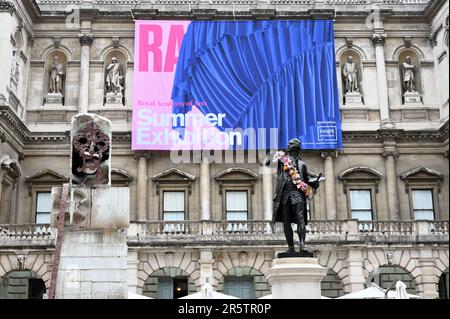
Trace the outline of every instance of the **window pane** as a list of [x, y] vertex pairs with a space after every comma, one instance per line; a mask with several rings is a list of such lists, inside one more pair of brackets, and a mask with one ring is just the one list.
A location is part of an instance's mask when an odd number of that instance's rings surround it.
[[247, 211], [247, 192], [245, 191], [227, 191], [226, 194], [226, 210], [229, 211]]
[[412, 192], [413, 208], [415, 210], [419, 209], [419, 210], [423, 209], [428, 210], [433, 210], [432, 191], [430, 190], [413, 190]]
[[370, 190], [350, 190], [350, 198], [351, 210], [366, 209], [370, 210], [372, 209], [371, 205]]
[[36, 218], [36, 223], [39, 224], [50, 224], [51, 222], [51, 214], [49, 213], [37, 213]]
[[352, 210], [352, 218], [360, 220], [372, 220], [372, 212], [370, 211], [364, 211]]
[[164, 212], [163, 216], [163, 220], [166, 221], [183, 221], [184, 219], [184, 213], [182, 212]]
[[184, 207], [184, 192], [164, 192], [163, 205], [164, 209], [162, 210], [167, 211], [173, 211], [184, 212], [185, 208]]
[[40, 192], [38, 193], [37, 194], [37, 208], [36, 212], [51, 212], [51, 193], [49, 192]]
[[247, 220], [247, 212], [238, 212], [232, 211], [234, 212], [227, 212], [227, 220], [233, 221], [234, 220]]
[[432, 210], [415, 210], [414, 212], [414, 216], [416, 220], [434, 220], [434, 211]]

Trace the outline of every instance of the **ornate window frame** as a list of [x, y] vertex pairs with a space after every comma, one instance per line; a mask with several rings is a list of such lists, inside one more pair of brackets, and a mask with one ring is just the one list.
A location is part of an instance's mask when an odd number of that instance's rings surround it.
[[410, 216], [411, 220], [414, 220], [414, 214], [412, 196], [412, 190], [432, 190], [434, 216], [436, 220], [439, 220], [441, 216], [440, 216], [438, 196], [441, 190], [441, 182], [443, 179], [443, 174], [431, 169], [427, 168], [423, 166], [418, 167], [401, 174], [400, 178], [404, 181], [405, 187], [405, 191], [410, 196], [408, 196], [410, 211]]
[[69, 178], [54, 171], [49, 169], [44, 169], [46, 170], [39, 171], [30, 176], [26, 177], [25, 182], [28, 186], [28, 193], [31, 197], [32, 203], [31, 208], [32, 206], [32, 223], [36, 222], [37, 198], [37, 194], [40, 192], [51, 192], [52, 187], [62, 186], [62, 184], [69, 182]]
[[378, 184], [382, 177], [382, 174], [378, 171], [372, 168], [364, 166], [357, 166], [346, 170], [339, 174], [338, 179], [343, 183], [344, 191], [346, 195], [347, 205], [347, 218], [351, 219], [351, 209], [350, 194], [350, 190], [369, 190], [371, 195], [372, 215], [373, 220], [377, 220], [378, 218], [376, 200], [376, 195], [378, 192]]
[[247, 191], [247, 220], [253, 220], [252, 207], [252, 196], [254, 193], [256, 183], [259, 179], [258, 175], [249, 169], [240, 167], [236, 167], [234, 168], [229, 168], [221, 171], [215, 175], [215, 179], [218, 184], [219, 195], [222, 195], [222, 220], [226, 220], [226, 191]]
[[172, 168], [162, 172], [152, 177], [152, 179], [156, 186], [155, 189], [155, 194], [158, 195], [158, 200], [159, 204], [158, 211], [158, 219], [163, 221], [164, 196], [162, 195], [164, 191], [185, 191], [185, 220], [189, 220], [189, 198], [192, 193], [192, 185], [197, 178], [193, 175], [176, 168]]

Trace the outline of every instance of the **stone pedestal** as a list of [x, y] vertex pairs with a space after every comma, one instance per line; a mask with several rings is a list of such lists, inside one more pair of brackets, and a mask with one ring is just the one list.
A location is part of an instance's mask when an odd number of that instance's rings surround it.
[[60, 93], [48, 93], [46, 97], [45, 98], [45, 102], [44, 106], [62, 106], [63, 104], [63, 95]]
[[127, 253], [126, 232], [117, 231], [86, 230], [82, 231], [66, 232], [62, 247], [56, 287], [56, 299], [126, 299], [128, 294], [127, 277]]
[[123, 102], [123, 94], [121, 93], [115, 93], [109, 92], [111, 93], [107, 93], [106, 96], [105, 106], [119, 106], [123, 105], [122, 100]]
[[321, 299], [321, 282], [327, 273], [327, 269], [319, 265], [317, 258], [284, 258], [280, 259], [274, 259], [272, 267], [268, 269], [265, 275], [272, 287], [272, 299]]
[[[128, 297], [127, 274], [127, 237], [126, 230], [129, 225], [129, 189], [125, 187], [105, 188], [98, 188], [94, 189], [72, 185], [68, 198], [69, 204], [67, 213], [56, 284], [56, 299], [124, 299]], [[61, 188], [53, 187], [52, 192], [53, 207], [52, 212], [52, 226], [56, 227], [58, 221], [59, 205]]]
[[418, 106], [422, 105], [421, 94], [417, 92], [406, 92], [404, 95], [404, 102], [405, 106]]
[[362, 96], [360, 93], [356, 92], [347, 92], [345, 95], [345, 106], [363, 106], [362, 100]]

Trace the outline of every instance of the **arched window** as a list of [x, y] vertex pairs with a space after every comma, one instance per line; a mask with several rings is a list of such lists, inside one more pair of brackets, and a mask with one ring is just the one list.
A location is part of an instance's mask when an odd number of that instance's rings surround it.
[[143, 289], [143, 295], [154, 298], [161, 299], [176, 299], [196, 292], [196, 289], [194, 281], [188, 273], [181, 269], [176, 267], [165, 267], [153, 272], [146, 280]]

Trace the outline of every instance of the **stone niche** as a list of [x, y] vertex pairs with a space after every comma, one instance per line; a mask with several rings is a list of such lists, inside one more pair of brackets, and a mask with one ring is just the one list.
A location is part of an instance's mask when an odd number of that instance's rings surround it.
[[[423, 100], [422, 96], [423, 92], [423, 88], [421, 76], [420, 60], [416, 52], [410, 49], [406, 49], [401, 51], [398, 57], [399, 72], [400, 76], [400, 84], [402, 101], [402, 105], [407, 106], [423, 106]], [[403, 74], [403, 63], [408, 55], [411, 59], [411, 63], [415, 65], [414, 80], [415, 78], [415, 91], [407, 91], [405, 86]]]
[[[362, 77], [362, 67], [361, 56], [356, 50], [352, 49], [346, 49], [340, 56], [339, 62], [340, 64], [340, 76], [342, 89], [343, 103], [346, 106], [363, 106], [364, 104], [363, 98]], [[356, 65], [357, 69], [357, 83], [358, 89], [352, 92], [348, 92], [346, 85], [346, 80], [343, 73], [344, 68], [349, 56], [352, 56], [353, 61]]]
[[[127, 85], [126, 81], [127, 63], [127, 57], [121, 50], [115, 49], [108, 52], [105, 56], [103, 69], [104, 71], [103, 81], [104, 93], [103, 105], [108, 107], [121, 106], [125, 105], [125, 90]], [[119, 67], [120, 71], [119, 72], [121, 89], [120, 92], [113, 92], [109, 89], [107, 85], [108, 67], [111, 63], [113, 58], [116, 58], [120, 66]]]
[[[44, 102], [44, 106], [61, 106], [65, 105], [65, 88], [66, 84], [67, 72], [67, 65], [68, 59], [65, 53], [59, 49], [55, 49], [50, 52], [47, 56], [44, 66], [43, 97]], [[58, 61], [62, 64], [64, 73], [62, 77], [61, 89], [61, 93], [52, 93], [50, 89], [50, 71], [55, 57], [58, 57]]]

